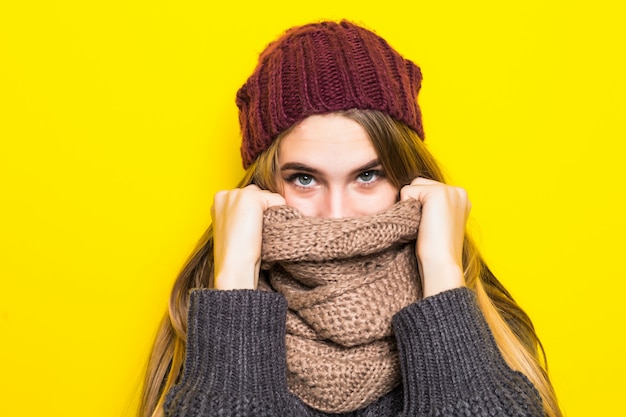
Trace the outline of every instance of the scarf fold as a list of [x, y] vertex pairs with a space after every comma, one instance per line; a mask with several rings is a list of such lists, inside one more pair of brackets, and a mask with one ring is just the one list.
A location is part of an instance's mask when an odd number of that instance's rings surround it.
[[397, 203], [388, 210], [374, 215], [356, 218], [327, 219], [306, 217], [293, 208], [282, 206], [267, 209], [264, 219], [261, 269], [268, 272], [260, 279], [259, 289], [280, 292], [288, 301], [286, 345], [289, 389], [307, 404], [326, 413], [345, 413], [363, 408], [389, 392], [401, 382], [400, 366], [391, 324], [392, 316], [421, 297], [421, 285], [414, 251], [421, 211], [418, 201], [410, 200]]

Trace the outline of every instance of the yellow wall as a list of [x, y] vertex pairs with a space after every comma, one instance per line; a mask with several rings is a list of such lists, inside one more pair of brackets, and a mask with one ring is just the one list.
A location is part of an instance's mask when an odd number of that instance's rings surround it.
[[382, 2], [375, 8], [362, 1], [269, 2], [255, 1], [57, 1], [5, 1], [0, 7], [0, 279], [0, 416], [132, 416], [145, 359], [173, 278], [210, 219], [211, 196], [217, 189], [233, 186], [240, 174], [235, 91], [252, 69], [260, 49], [286, 27], [319, 18], [348, 17], [378, 31], [398, 49], [421, 65], [425, 75], [422, 101], [428, 143], [456, 183], [468, 188], [474, 204], [472, 226], [493, 269], [533, 318], [549, 356], [553, 380], [568, 417], [621, 415], [624, 387], [624, 299], [626, 275], [624, 271], [626, 108], [624, 10], [619, 1], [535, 0], [516, 1], [476, 0]]

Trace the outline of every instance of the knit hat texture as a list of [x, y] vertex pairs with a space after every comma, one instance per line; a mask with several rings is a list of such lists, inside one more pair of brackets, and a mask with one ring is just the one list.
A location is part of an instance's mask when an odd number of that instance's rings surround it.
[[415, 245], [421, 214], [420, 203], [411, 199], [396, 204], [386, 211], [365, 217], [331, 219], [306, 217], [294, 208], [286, 206], [271, 207], [264, 214], [261, 269], [268, 272], [260, 277], [258, 289], [280, 292], [287, 300], [286, 341], [287, 379], [289, 390], [311, 407], [329, 413], [345, 413], [363, 408], [385, 395], [401, 383], [400, 365], [392, 327], [392, 316], [421, 297], [421, 285], [415, 253]]
[[371, 31], [344, 20], [340, 22], [327, 21], [291, 28], [262, 52], [254, 72], [240, 89], [236, 96], [242, 136], [241, 154], [244, 168], [248, 168], [258, 155], [268, 148], [277, 135], [309, 116], [356, 108], [381, 111], [410, 126], [423, 140], [424, 136], [421, 114], [417, 101], [422, 79], [420, 68], [410, 60], [404, 58], [383, 39]]

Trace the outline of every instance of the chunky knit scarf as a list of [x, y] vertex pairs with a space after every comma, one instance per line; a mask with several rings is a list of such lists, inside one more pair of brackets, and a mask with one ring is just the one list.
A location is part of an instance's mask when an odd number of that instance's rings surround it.
[[286, 345], [289, 389], [311, 407], [329, 413], [350, 412], [364, 407], [388, 393], [401, 382], [399, 362], [391, 325], [393, 315], [422, 296], [414, 248], [420, 217], [419, 203], [411, 200], [396, 204], [387, 211], [371, 216], [356, 218], [326, 219], [305, 217], [295, 209], [284, 206], [271, 208], [265, 213], [263, 234], [262, 269], [268, 271], [260, 281], [258, 288], [282, 293], [288, 301]]

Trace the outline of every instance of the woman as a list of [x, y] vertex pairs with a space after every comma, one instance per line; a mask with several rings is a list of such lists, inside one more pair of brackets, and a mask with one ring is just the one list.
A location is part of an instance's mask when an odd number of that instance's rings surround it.
[[464, 229], [471, 206], [464, 189], [446, 185], [436, 162], [424, 146], [421, 115], [417, 100], [422, 80], [420, 69], [372, 32], [344, 20], [293, 27], [261, 53], [257, 68], [237, 94], [242, 132], [242, 160], [247, 173], [237, 189], [216, 193], [212, 210], [213, 222], [174, 285], [169, 309], [160, 328], [149, 365], [141, 416], [417, 416], [436, 415], [561, 416], [556, 399], [542, 363], [541, 346], [529, 319], [485, 265]]

